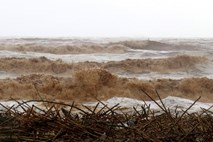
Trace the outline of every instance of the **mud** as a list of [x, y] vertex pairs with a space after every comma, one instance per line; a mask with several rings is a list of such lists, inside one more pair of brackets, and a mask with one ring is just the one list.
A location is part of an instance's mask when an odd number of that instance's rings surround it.
[[57, 77], [49, 75], [33, 74], [19, 77], [15, 79], [6, 79], [0, 80], [0, 99], [11, 99], [9, 98], [18, 99], [46, 99], [53, 100], [57, 99], [62, 100], [73, 100], [79, 102], [96, 101], [96, 99], [105, 100], [115, 96], [121, 97], [125, 97], [134, 98], [142, 100], [150, 100], [141, 90], [142, 89], [150, 94], [153, 98], [158, 99], [155, 93], [155, 89], [158, 91], [162, 98], [169, 96], [176, 96], [190, 99], [194, 100], [201, 96], [201, 101], [206, 102], [213, 102], [213, 80], [206, 78], [192, 78], [176, 80], [168, 79], [162, 79], [146, 81], [134, 79], [120, 78], [104, 70], [100, 69], [91, 69], [89, 70], [84, 70], [76, 72], [73, 77], [67, 78]]

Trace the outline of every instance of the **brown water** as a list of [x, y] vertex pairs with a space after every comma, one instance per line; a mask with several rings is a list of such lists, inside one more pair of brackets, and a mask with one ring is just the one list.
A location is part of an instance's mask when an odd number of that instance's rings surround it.
[[125, 72], [126, 73], [137, 73], [135, 74], [151, 72], [168, 73], [182, 71], [188, 71], [196, 69], [200, 64], [205, 64], [209, 62], [207, 58], [196, 56], [180, 55], [178, 56], [159, 59], [130, 59], [119, 61], [112, 61], [103, 63], [95, 62], [87, 62], [67, 63], [60, 60], [55, 60], [57, 61], [50, 60], [45, 57], [33, 58], [17, 58], [13, 57], [9, 58], [0, 58], [0, 67], [2, 71], [11, 72], [15, 73], [19, 75], [24, 74], [37, 73], [41, 73], [57, 75], [65, 75], [70, 76], [74, 73], [79, 70], [85, 69], [98, 68], [104, 69], [109, 71], [112, 73], [117, 74]]
[[191, 99], [195, 99], [199, 96], [202, 96], [202, 101], [209, 102], [213, 102], [213, 48], [213, 40], [209, 39], [157, 39], [156, 41], [148, 40], [112, 40], [73, 39], [0, 39], [0, 98], [5, 99], [11, 98], [22, 99], [38, 99], [39, 97], [51, 99], [74, 100], [79, 102], [92, 101], [96, 99], [104, 100], [116, 96], [128, 97], [132, 98], [148, 100], [147, 96], [142, 93], [141, 89], [145, 90], [151, 94], [155, 99], [156, 97], [154, 90], [157, 89], [162, 97], [171, 96], [177, 96]]
[[143, 80], [122, 78], [115, 76], [108, 72], [104, 70], [98, 69], [92, 69], [79, 71], [71, 78], [56, 77], [49, 75], [33, 74], [19, 77], [15, 79], [0, 79], [0, 93], [1, 99], [15, 98], [16, 99], [41, 99], [39, 98], [48, 99], [75, 100], [76, 102], [95, 101], [96, 99], [105, 100], [110, 98], [114, 96], [134, 98], [138, 99], [149, 100], [148, 97], [140, 90], [142, 89], [149, 93], [152, 97], [157, 99], [154, 89], [158, 90], [162, 98], [169, 96], [174, 96], [192, 99], [194, 100], [200, 96], [202, 96], [201, 101], [208, 102], [213, 102], [213, 80], [206, 78], [190, 78], [177, 80], [167, 79], [160, 79], [147, 81]]

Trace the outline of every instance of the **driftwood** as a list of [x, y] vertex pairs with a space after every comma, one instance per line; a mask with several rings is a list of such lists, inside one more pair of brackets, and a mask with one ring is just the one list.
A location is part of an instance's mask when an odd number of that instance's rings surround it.
[[[18, 112], [15, 106], [8, 108], [5, 105], [5, 111], [1, 112], [0, 117], [0, 141], [31, 141], [35, 142], [52, 141], [71, 141], [75, 142], [84, 141], [124, 141], [128, 142], [135, 141], [151, 141], [156, 142], [165, 141], [167, 142], [172, 141], [191, 141], [202, 142], [213, 141], [213, 112], [208, 109], [198, 113], [188, 113], [188, 110], [196, 103], [197, 99], [188, 109], [179, 114], [180, 112], [171, 113], [170, 110], [165, 107], [162, 101], [161, 104], [157, 104], [162, 111], [161, 115], [156, 115], [147, 105], [141, 106], [141, 110], [139, 111], [134, 108], [132, 113], [118, 113], [119, 108], [119, 104], [112, 107], [105, 106], [101, 101], [94, 107], [90, 108], [86, 106], [79, 107], [73, 103], [72, 104], [68, 104], [43, 100], [36, 100], [45, 103], [46, 108], [42, 109], [35, 106], [28, 106], [29, 101], [19, 102], [19, 106], [23, 110]], [[160, 100], [160, 96], [158, 95]]]

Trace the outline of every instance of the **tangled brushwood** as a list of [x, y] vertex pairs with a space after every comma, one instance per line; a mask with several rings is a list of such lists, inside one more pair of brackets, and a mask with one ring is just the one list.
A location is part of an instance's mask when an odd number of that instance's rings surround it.
[[[155, 142], [164, 141], [168, 142], [172, 141], [189, 141], [204, 142], [213, 140], [213, 113], [210, 108], [202, 111], [202, 112], [190, 114], [188, 110], [195, 104], [197, 100], [186, 110], [181, 112], [176, 111], [172, 112], [165, 107], [163, 103], [157, 104], [161, 110], [161, 113], [155, 114], [148, 105], [141, 106], [140, 110], [133, 108], [131, 112], [122, 112], [118, 104], [112, 107], [109, 107], [100, 101], [96, 106], [92, 108], [87, 106], [78, 106], [73, 103], [72, 105], [57, 102], [53, 102], [44, 100], [40, 100], [46, 108], [44, 110], [33, 105], [32, 106], [28, 105], [30, 101], [17, 102], [18, 105], [9, 108], [1, 104], [4, 109], [0, 115], [0, 141], [31, 141], [35, 142], [52, 141], [70, 141], [74, 142], [85, 141], [114, 141], [118, 142], [123, 141], [140, 141]], [[18, 111], [17, 107], [23, 109]]]

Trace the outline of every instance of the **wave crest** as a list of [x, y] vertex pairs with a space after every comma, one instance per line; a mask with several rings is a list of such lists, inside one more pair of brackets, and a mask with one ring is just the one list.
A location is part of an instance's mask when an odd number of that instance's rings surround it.
[[183, 55], [178, 56], [174, 57], [159, 59], [129, 59], [121, 61], [112, 61], [104, 63], [92, 62], [67, 63], [63, 62], [62, 60], [58, 60], [54, 61], [50, 60], [45, 57], [35, 58], [31, 59], [21, 58], [0, 58], [0, 67], [2, 71], [5, 71], [23, 74], [24, 73], [46, 73], [58, 75], [61, 74], [69, 74], [67, 75], [73, 74], [73, 72], [84, 69], [99, 68], [101, 68], [109, 71], [113, 73], [123, 72], [134, 73], [155, 72], [159, 72], [163, 73], [179, 71], [185, 71], [195, 69], [197, 64], [205, 63], [208, 60], [204, 57], [194, 56]]
[[77, 72], [73, 78], [64, 78], [56, 77], [49, 75], [34, 74], [25, 76], [18, 77], [17, 79], [8, 79], [0, 80], [0, 95], [1, 99], [7, 99], [11, 98], [20, 99], [40, 99], [40, 97], [49, 99], [72, 100], [77, 102], [94, 101], [97, 99], [104, 100], [108, 99], [115, 96], [120, 97], [126, 97], [146, 100], [150, 100], [141, 90], [142, 89], [149, 93], [153, 98], [157, 99], [155, 92], [155, 88], [159, 92], [162, 98], [169, 96], [174, 96], [186, 98], [194, 100], [199, 96], [202, 96], [201, 101], [212, 102], [213, 100], [213, 80], [206, 78], [192, 78], [176, 80], [168, 79], [161, 79], [155, 80], [145, 81], [134, 79], [120, 78], [104, 70], [100, 69], [94, 69], [92, 70], [84, 70]]

